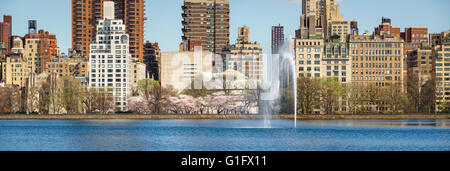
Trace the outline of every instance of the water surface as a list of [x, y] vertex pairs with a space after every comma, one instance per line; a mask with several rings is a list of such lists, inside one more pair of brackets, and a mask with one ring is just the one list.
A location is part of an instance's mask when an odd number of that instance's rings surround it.
[[0, 120], [0, 150], [23, 151], [37, 151], [41, 150], [60, 151], [125, 151], [246, 151], [336, 151], [347, 150], [365, 151], [369, 150], [398, 151], [402, 150], [411, 151], [423, 150], [428, 151], [439, 150], [450, 151], [450, 120], [316, 120], [298, 121], [298, 129], [293, 129], [293, 120], [272, 120], [271, 124], [272, 128], [264, 128], [264, 122], [260, 120], [87, 120], [83, 121], [67, 120]]

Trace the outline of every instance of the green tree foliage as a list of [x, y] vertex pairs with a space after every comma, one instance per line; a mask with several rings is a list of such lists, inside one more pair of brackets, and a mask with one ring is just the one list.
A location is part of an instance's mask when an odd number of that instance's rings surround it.
[[320, 101], [320, 95], [319, 97], [320, 89], [320, 80], [318, 79], [312, 79], [303, 77], [299, 77], [297, 81], [297, 99], [298, 97], [297, 104], [297, 109], [299, 114], [313, 114], [315, 108], [319, 107]]

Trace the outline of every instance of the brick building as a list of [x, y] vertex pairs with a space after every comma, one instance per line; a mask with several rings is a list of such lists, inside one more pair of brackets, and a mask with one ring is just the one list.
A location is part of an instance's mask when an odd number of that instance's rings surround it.
[[0, 57], [5, 57], [6, 54], [10, 53], [11, 47], [12, 26], [12, 17], [7, 15], [4, 15], [3, 18], [3, 22], [0, 22]]
[[183, 12], [182, 15], [183, 19], [182, 24], [183, 24], [182, 33], [183, 31], [182, 42], [179, 48], [183, 51], [190, 51], [188, 46], [191, 39], [200, 39], [203, 41], [201, 43], [203, 50], [211, 52], [215, 54], [223, 54], [226, 47], [229, 46], [230, 24], [230, 4], [228, 0], [185, 0], [182, 8]]
[[95, 40], [96, 36], [98, 20], [103, 19], [103, 1], [115, 1], [115, 18], [123, 20], [126, 27], [126, 33], [130, 35], [129, 46], [130, 44], [130, 53], [133, 58], [137, 58], [143, 62], [144, 25], [145, 17], [145, 0], [72, 0], [72, 48], [81, 53], [81, 55], [87, 58], [90, 50], [89, 45], [91, 41]]

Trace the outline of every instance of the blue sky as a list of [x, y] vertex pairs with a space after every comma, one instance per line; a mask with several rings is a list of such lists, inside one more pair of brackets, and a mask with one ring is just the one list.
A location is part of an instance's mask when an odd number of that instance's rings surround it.
[[[412, 26], [428, 26], [430, 32], [441, 32], [450, 29], [450, 12], [447, 11], [450, 4], [450, 0], [341, 0], [339, 3], [341, 7], [341, 12], [347, 20], [358, 19], [360, 31], [368, 30], [372, 32], [374, 27], [380, 23], [382, 15], [383, 16], [392, 18], [393, 25], [402, 28]], [[231, 4], [231, 31], [230, 43], [234, 43], [236, 39], [237, 29], [238, 26], [246, 25], [251, 28], [251, 40], [256, 41], [261, 43], [265, 53], [270, 53], [271, 45], [271, 26], [280, 24], [285, 26], [285, 32], [286, 36], [295, 36], [294, 31], [300, 26], [299, 19], [301, 12], [301, 0], [230, 0]], [[27, 20], [32, 19], [38, 20], [38, 29], [44, 29], [56, 35], [61, 52], [67, 52], [67, 48], [71, 48], [71, 0], [0, 0], [0, 15], [8, 14], [13, 16], [13, 34], [24, 36], [27, 32]], [[183, 0], [147, 0], [146, 5], [146, 10], [148, 19], [145, 24], [145, 40], [155, 41], [159, 42], [162, 51], [177, 51], [181, 38], [181, 17]]]

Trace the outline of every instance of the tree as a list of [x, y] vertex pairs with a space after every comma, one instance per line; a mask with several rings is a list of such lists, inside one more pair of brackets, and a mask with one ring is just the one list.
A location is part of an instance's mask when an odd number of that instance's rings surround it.
[[281, 108], [280, 112], [283, 113], [294, 113], [294, 105], [295, 103], [294, 98], [294, 94], [293, 90], [292, 85], [291, 85], [286, 88], [284, 88], [282, 89], [281, 104]]
[[13, 104], [13, 88], [7, 87], [0, 87], [0, 113], [11, 113], [11, 107]]
[[99, 94], [97, 89], [93, 88], [84, 88], [82, 91], [82, 102], [86, 113], [93, 113], [95, 110], [95, 106], [94, 106], [96, 101]]
[[153, 109], [151, 110], [156, 113], [160, 113], [162, 104], [166, 99], [167, 101], [169, 97], [176, 96], [176, 93], [171, 86], [167, 87], [163, 87], [159, 85], [159, 82], [149, 79], [145, 79], [138, 82], [138, 88], [140, 93], [149, 109]]
[[66, 77], [62, 78], [62, 84], [61, 99], [62, 105], [68, 114], [79, 114], [80, 112], [80, 108], [82, 100], [82, 95], [81, 82], [77, 79], [73, 77]]
[[43, 82], [40, 87], [39, 90], [38, 106], [39, 110], [39, 114], [45, 114], [43, 115], [49, 114], [50, 104], [50, 92], [51, 88], [49, 83], [45, 82]]
[[115, 106], [113, 97], [107, 92], [101, 89], [100, 89], [97, 95], [93, 104], [93, 107], [94, 111], [98, 111], [102, 114], [105, 114], [114, 113], [114, 108]]
[[338, 81], [332, 78], [326, 78], [328, 79], [323, 79], [319, 82], [321, 83], [320, 90], [320, 97], [321, 103], [326, 114], [334, 114], [336, 110], [340, 108], [340, 102], [342, 102], [343, 98], [346, 94], [346, 90], [343, 84], [342, 84]]
[[319, 97], [320, 89], [320, 81], [317, 79], [312, 79], [304, 77], [299, 77], [297, 80], [297, 99], [298, 97], [297, 104], [297, 109], [299, 114], [312, 114], [314, 109], [318, 107], [319, 107], [320, 101], [320, 95]]

